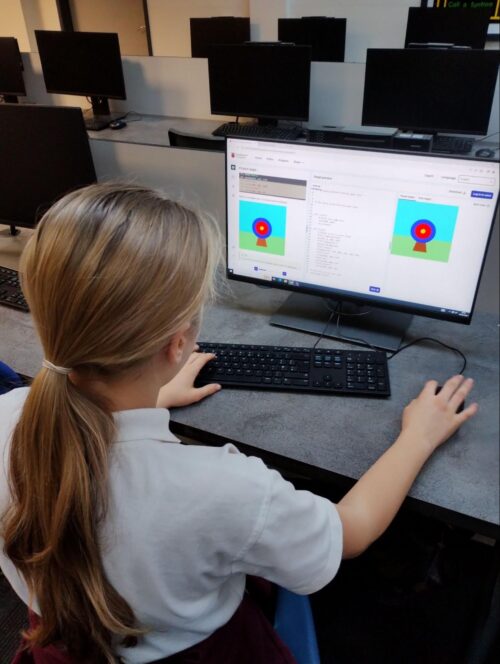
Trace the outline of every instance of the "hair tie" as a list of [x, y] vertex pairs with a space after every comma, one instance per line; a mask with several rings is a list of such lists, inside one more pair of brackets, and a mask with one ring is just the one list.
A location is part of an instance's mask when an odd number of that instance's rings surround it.
[[46, 359], [43, 359], [42, 364], [42, 366], [50, 370], [62, 375], [66, 375], [71, 374], [72, 370], [71, 368], [67, 368], [55, 365]]

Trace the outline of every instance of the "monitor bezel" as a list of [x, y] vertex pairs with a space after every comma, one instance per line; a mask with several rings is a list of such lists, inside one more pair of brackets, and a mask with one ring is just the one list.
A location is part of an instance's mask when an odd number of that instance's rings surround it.
[[[470, 325], [475, 308], [479, 289], [500, 203], [500, 195], [498, 195], [487, 240], [470, 312], [467, 317], [456, 315], [431, 309], [426, 305], [422, 305], [362, 294], [358, 294], [338, 289], [328, 289], [303, 286], [298, 287], [235, 274], [229, 270], [228, 264], [229, 244], [227, 240], [229, 223], [228, 168], [228, 148], [230, 137], [226, 139], [225, 162], [225, 188], [226, 204], [225, 237], [226, 241], [225, 270], [226, 276], [229, 280], [243, 282], [280, 290], [340, 300], [366, 306], [376, 306], [393, 311], [397, 311], [460, 324]], [[285, 141], [273, 139], [267, 139], [260, 141], [256, 138], [234, 137], [234, 141], [257, 142], [296, 146], [301, 145], [327, 149], [331, 148], [356, 152], [402, 154], [418, 158], [427, 156], [438, 159], [450, 158], [492, 165], [491, 159], [468, 158], [464, 156], [399, 150], [368, 147], [327, 145], [319, 143], [298, 143], [294, 141]]]
[[[102, 32], [76, 31], [73, 34], [84, 35], [114, 35], [119, 56], [120, 66], [120, 78], [119, 85], [123, 91], [123, 95], [116, 95], [102, 92], [80, 91], [73, 91], [56, 88], [49, 88], [46, 83], [43, 59], [40, 52], [40, 58], [43, 78], [47, 93], [56, 94], [65, 94], [78, 96], [95, 97], [122, 100], [126, 100], [126, 92], [123, 71], [123, 64], [119, 42], [119, 38], [118, 33]], [[39, 49], [38, 40], [38, 33], [49, 33], [53, 35], [60, 35], [62, 34], [66, 36], [73, 33], [50, 30], [34, 30], [35, 36]]]
[[[214, 110], [212, 100], [212, 87], [210, 83], [210, 56], [208, 59], [210, 108], [212, 115], [225, 116], [247, 117], [254, 118], [262, 118], [274, 120], [278, 120], [300, 122], [308, 122], [310, 114], [311, 82], [311, 70], [312, 60], [310, 60], [309, 74], [307, 83], [308, 91], [308, 95], [307, 116], [278, 115], [249, 113], [244, 111], [239, 111], [235, 112], [234, 109], [220, 110]], [[312, 55], [312, 47], [301, 45], [293, 45], [293, 48], [308, 49]], [[234, 45], [228, 44], [223, 44], [222, 47], [243, 46], [248, 46], [239, 44]], [[279, 45], [279, 42], [275, 42], [279, 48], [285, 48], [290, 45]], [[264, 44], [256, 48], [264, 48], [268, 43], [261, 43]], [[259, 46], [260, 42], [253, 42]]]
[[19, 56], [19, 79], [17, 80], [21, 82], [21, 87], [16, 90], [0, 90], [0, 96], [26, 96], [26, 88], [23, 73], [23, 66], [21, 53], [19, 48], [19, 44], [16, 38], [7, 36], [5, 37], [1, 36], [0, 39], [5, 42], [13, 42], [13, 46], [17, 49], [15, 54]]
[[[421, 133], [437, 134], [441, 133], [456, 134], [474, 136], [484, 136], [487, 134], [493, 108], [493, 104], [496, 86], [493, 87], [492, 101], [488, 118], [480, 129], [474, 130], [443, 127], [402, 124], [396, 128], [402, 131], [411, 131]], [[367, 127], [373, 126], [386, 127], [395, 127], [394, 123], [381, 121], [371, 122], [366, 121], [365, 116], [365, 99], [367, 82], [366, 75], [366, 68], [368, 65], [369, 51], [379, 51], [394, 52], [399, 51], [417, 53], [419, 52], [426, 53], [430, 51], [441, 50], [439, 49], [405, 49], [385, 48], [383, 49], [367, 49], [365, 75], [363, 89], [362, 115], [361, 124]], [[466, 53], [475, 52], [488, 53], [483, 49], [468, 49], [463, 51], [457, 51], [460, 53]]]

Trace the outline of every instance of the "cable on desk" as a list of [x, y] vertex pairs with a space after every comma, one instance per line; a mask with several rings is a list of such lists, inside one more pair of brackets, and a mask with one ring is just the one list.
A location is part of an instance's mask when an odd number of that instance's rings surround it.
[[500, 132], [495, 132], [493, 133], [488, 135], [480, 139], [477, 139], [476, 143], [477, 142], [481, 142], [487, 140], [487, 139], [500, 133]]
[[437, 339], [428, 337], [423, 337], [414, 340], [406, 344], [395, 351], [391, 354], [387, 356], [387, 359], [390, 360], [395, 357], [399, 353], [416, 344], [425, 341], [429, 341], [440, 345], [456, 353], [462, 358], [463, 362], [462, 366], [459, 373], [463, 375], [467, 365], [467, 359], [463, 352], [456, 348], [451, 346]]

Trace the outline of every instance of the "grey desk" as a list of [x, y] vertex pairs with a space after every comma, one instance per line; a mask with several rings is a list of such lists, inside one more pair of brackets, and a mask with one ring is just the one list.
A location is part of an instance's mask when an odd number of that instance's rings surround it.
[[[209, 444], [220, 444], [232, 440], [242, 451], [257, 454], [273, 465], [347, 488], [377, 459], [398, 434], [402, 408], [418, 393], [426, 379], [434, 378], [441, 382], [459, 370], [462, 362], [457, 355], [438, 346], [423, 344], [406, 350], [389, 362], [392, 396], [389, 400], [271, 392], [224, 389], [216, 395], [194, 406], [172, 411], [174, 431]], [[474, 398], [480, 402], [480, 412], [431, 458], [411, 490], [409, 502], [421, 511], [500, 540], [498, 418], [499, 388], [498, 321], [492, 314], [476, 314], [470, 327], [415, 317], [406, 340], [422, 336], [432, 336], [458, 347], [468, 356], [467, 374], [476, 379]], [[225, 342], [311, 346], [315, 338], [305, 334], [270, 326], [267, 320], [288, 294], [236, 283], [220, 302], [206, 311], [200, 339]], [[40, 367], [42, 353], [34, 333], [30, 315], [0, 307], [0, 358], [22, 373], [33, 375]], [[326, 338], [320, 346], [349, 347]]]

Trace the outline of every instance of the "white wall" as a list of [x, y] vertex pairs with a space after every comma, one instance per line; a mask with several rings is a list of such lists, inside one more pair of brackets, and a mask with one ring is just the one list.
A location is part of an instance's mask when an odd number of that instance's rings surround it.
[[19, 0], [0, 0], [0, 36], [5, 36], [17, 38], [20, 50], [25, 51], [31, 50], [23, 12]]
[[191, 57], [190, 18], [198, 18], [216, 16], [230, 16], [249, 17], [249, 0], [148, 0], [148, 8], [151, 36], [153, 54], [160, 56]]

